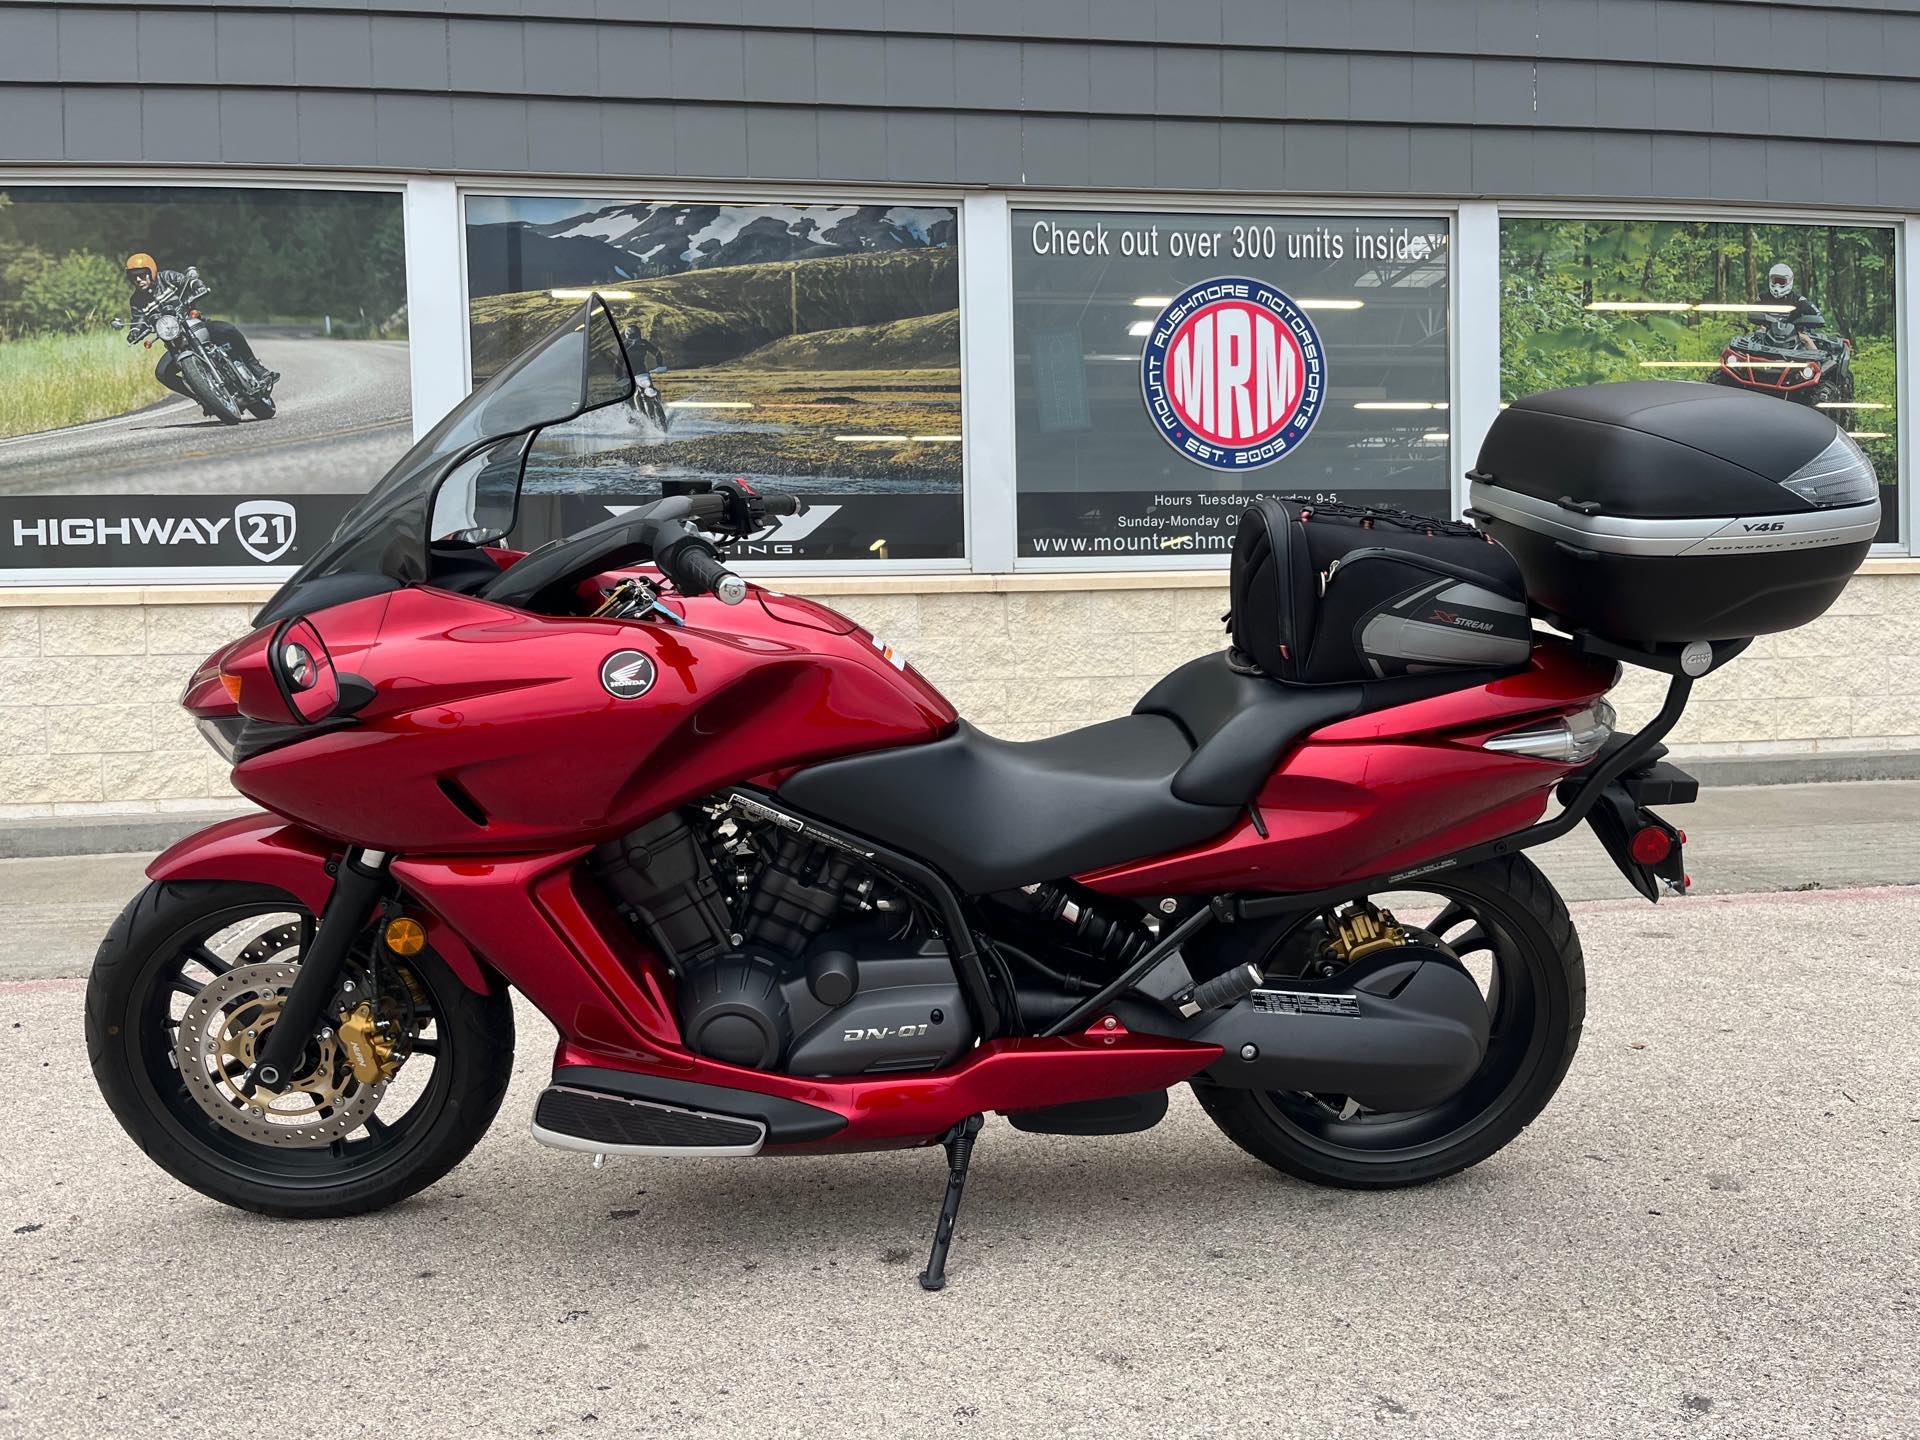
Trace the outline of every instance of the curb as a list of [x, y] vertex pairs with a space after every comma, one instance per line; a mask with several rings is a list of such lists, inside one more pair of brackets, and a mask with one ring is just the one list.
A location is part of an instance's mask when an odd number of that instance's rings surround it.
[[158, 852], [204, 827], [250, 812], [241, 808], [203, 811], [113, 816], [71, 816], [23, 820], [0, 827], [0, 859], [34, 858]]
[[1710, 788], [1837, 782], [1920, 780], [1920, 750], [1892, 750], [1888, 751], [1844, 751], [1799, 755], [1673, 755], [1673, 762]]

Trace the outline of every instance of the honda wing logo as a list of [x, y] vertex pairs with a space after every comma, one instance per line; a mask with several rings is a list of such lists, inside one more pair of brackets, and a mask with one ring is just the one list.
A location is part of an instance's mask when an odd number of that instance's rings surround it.
[[271, 563], [287, 553], [295, 539], [297, 523], [296, 511], [290, 502], [278, 500], [250, 500], [238, 504], [234, 511], [234, 538], [253, 558], [264, 564]]
[[651, 659], [644, 653], [633, 650], [623, 650], [607, 657], [603, 662], [600, 672], [601, 683], [609, 694], [620, 700], [629, 700], [645, 695], [652, 687], [656, 677], [656, 669]]

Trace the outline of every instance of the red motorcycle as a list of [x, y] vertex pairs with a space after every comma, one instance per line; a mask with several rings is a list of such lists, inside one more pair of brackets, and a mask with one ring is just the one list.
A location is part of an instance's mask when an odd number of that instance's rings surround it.
[[[1354, 684], [1280, 684], [1228, 654], [1191, 660], [1156, 685], [1130, 715], [1050, 739], [1012, 744], [974, 731], [902, 655], [831, 609], [741, 581], [721, 551], [796, 505], [735, 484], [647, 503], [523, 553], [500, 542], [540, 511], [541, 439], [595, 408], [631, 403], [635, 377], [598, 300], [477, 392], [421, 441], [237, 639], [199, 667], [182, 701], [263, 814], [217, 824], [167, 851], [103, 943], [87, 993], [87, 1042], [104, 1096], [138, 1144], [180, 1181], [231, 1205], [281, 1216], [339, 1216], [387, 1206], [445, 1175], [491, 1123], [509, 1081], [514, 988], [554, 1023], [560, 1041], [531, 1121], [536, 1140], [595, 1155], [733, 1156], [944, 1145], [950, 1175], [923, 1284], [938, 1289], [974, 1142], [989, 1110], [1030, 1132], [1083, 1135], [1145, 1130], [1166, 1114], [1168, 1087], [1187, 1081], [1227, 1137], [1273, 1167], [1327, 1185], [1389, 1188], [1432, 1180], [1484, 1160], [1518, 1135], [1554, 1094], [1579, 1041], [1587, 990], [1568, 910], [1521, 851], [1587, 821], [1646, 896], [1684, 885], [1680, 833], [1647, 807], [1692, 799], [1693, 782], [1658, 757], [1694, 679], [1741, 648], [1542, 636], [1497, 670], [1380, 664]], [[1672, 674], [1666, 707], [1638, 736], [1613, 735], [1604, 699], [1624, 659]], [[1493, 622], [1439, 607], [1426, 628], [1469, 638]], [[1354, 551], [1321, 583], [1332, 598], [1376, 551]]]

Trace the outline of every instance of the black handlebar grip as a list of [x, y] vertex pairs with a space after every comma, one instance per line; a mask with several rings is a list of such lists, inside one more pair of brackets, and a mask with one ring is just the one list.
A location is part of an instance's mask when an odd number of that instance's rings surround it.
[[745, 582], [731, 572], [711, 549], [702, 543], [688, 543], [674, 548], [664, 568], [684, 595], [711, 593], [728, 605], [739, 604], [748, 591]]
[[800, 513], [800, 501], [798, 495], [782, 492], [769, 492], [761, 497], [764, 513], [770, 516], [794, 515]]

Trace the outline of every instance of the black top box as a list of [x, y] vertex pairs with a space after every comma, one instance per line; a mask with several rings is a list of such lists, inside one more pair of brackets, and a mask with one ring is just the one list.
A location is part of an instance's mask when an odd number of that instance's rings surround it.
[[1741, 638], [1803, 625], [1829, 608], [1870, 547], [1879, 522], [1878, 484], [1868, 458], [1823, 411], [1790, 401], [1702, 383], [1653, 381], [1610, 384], [1547, 392], [1518, 400], [1495, 420], [1471, 475], [1473, 518], [1516, 555], [1534, 604], [1555, 622], [1633, 645]]

